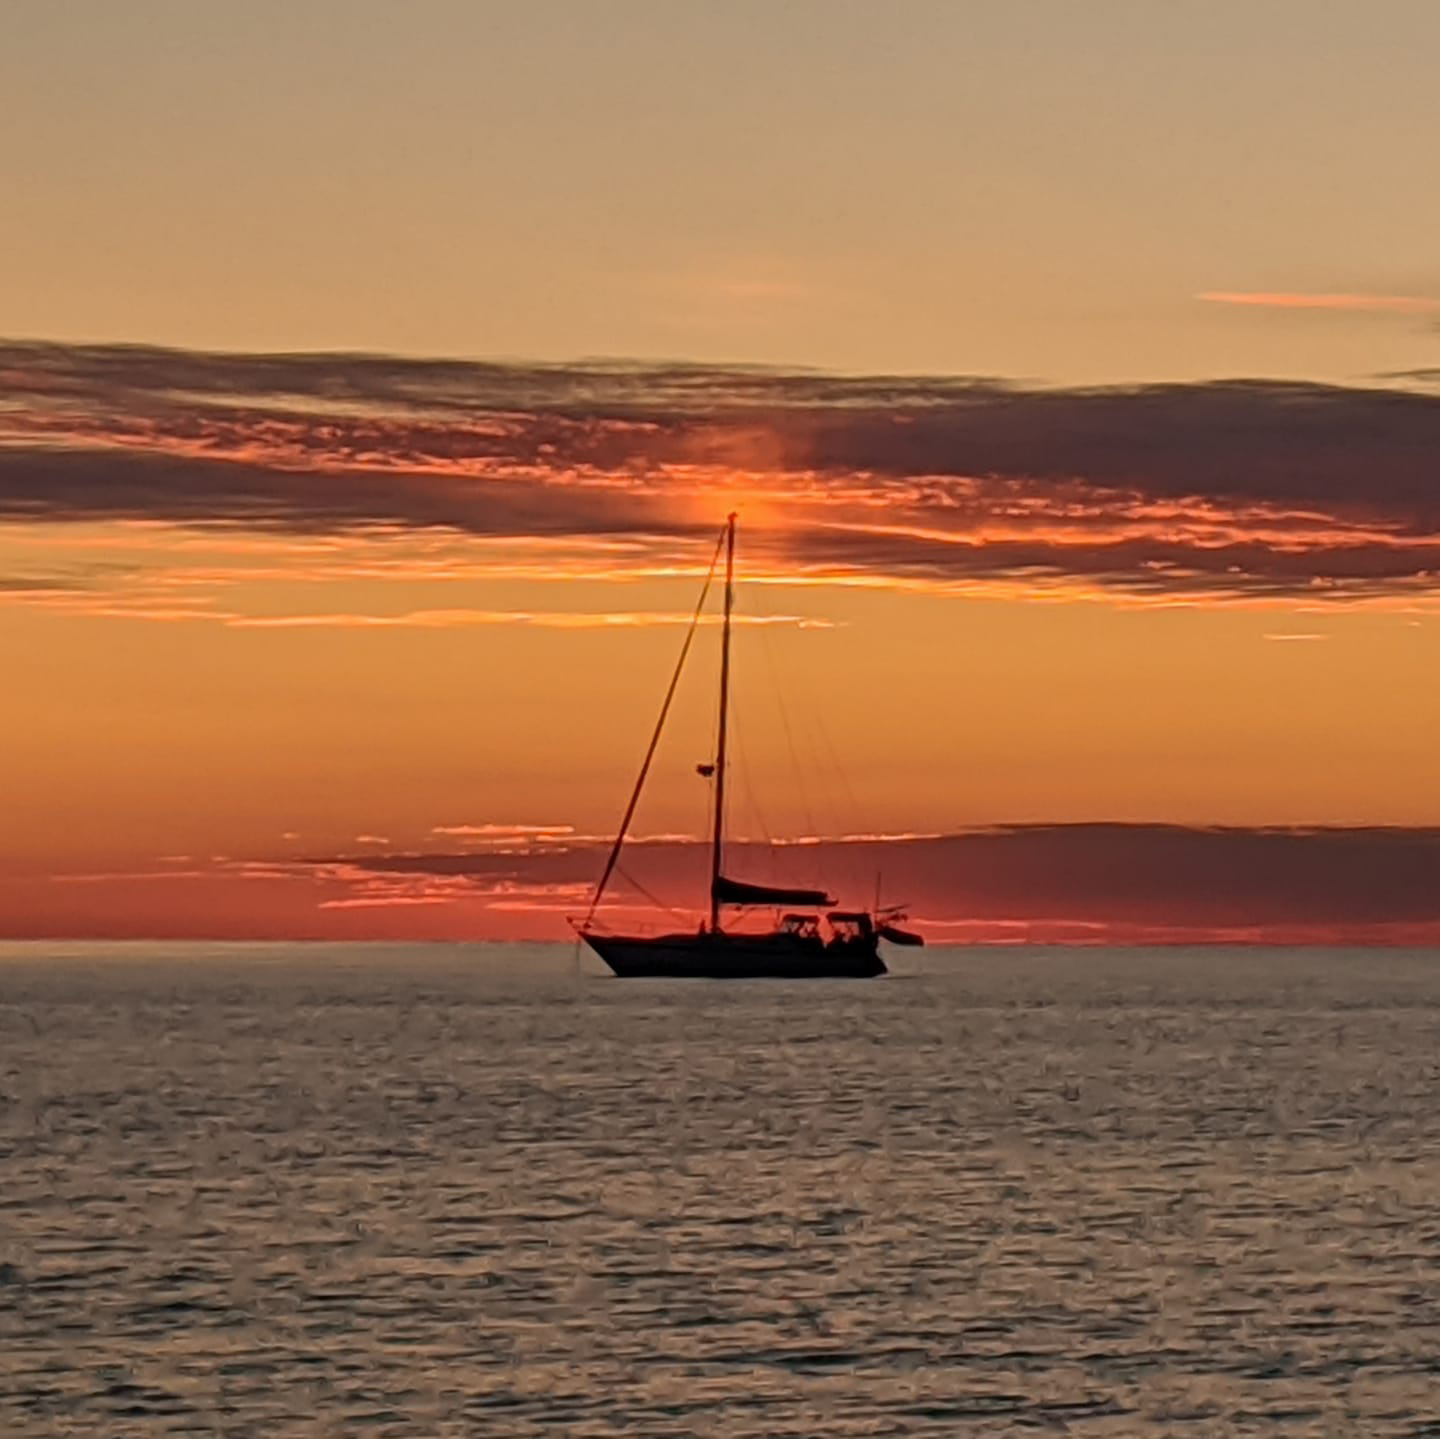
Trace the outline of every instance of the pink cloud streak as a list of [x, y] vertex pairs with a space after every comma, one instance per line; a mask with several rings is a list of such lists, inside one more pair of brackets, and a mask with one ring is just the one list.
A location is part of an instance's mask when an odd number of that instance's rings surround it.
[[1419, 315], [1440, 313], [1440, 298], [1349, 293], [1247, 292], [1215, 291], [1202, 293], [1196, 297], [1202, 302], [1238, 306], [1283, 309], [1300, 309]]

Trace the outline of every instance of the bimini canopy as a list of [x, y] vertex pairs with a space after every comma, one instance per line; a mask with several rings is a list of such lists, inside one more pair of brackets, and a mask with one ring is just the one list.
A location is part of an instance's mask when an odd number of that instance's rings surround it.
[[832, 905], [835, 901], [823, 890], [764, 886], [731, 879], [722, 875], [716, 878], [712, 887], [712, 896], [717, 903], [741, 906], [768, 905], [793, 905], [819, 907]]

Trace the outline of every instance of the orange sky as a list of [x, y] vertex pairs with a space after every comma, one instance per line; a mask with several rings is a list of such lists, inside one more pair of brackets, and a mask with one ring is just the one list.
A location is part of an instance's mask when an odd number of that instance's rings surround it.
[[[787, 374], [449, 365], [439, 377], [418, 362], [14, 346], [6, 359], [12, 398], [0, 460], [0, 626], [12, 685], [3, 718], [10, 822], [0, 843], [7, 933], [553, 934], [584, 897], [585, 865], [556, 883], [542, 876], [556, 842], [579, 854], [613, 829], [726, 509], [740, 511], [733, 832], [749, 837], [950, 834], [998, 824], [1104, 821], [1191, 826], [1428, 826], [1438, 821], [1435, 555], [1417, 454], [1440, 428], [1440, 402], [1403, 390], [1209, 386], [1060, 391]], [[713, 743], [714, 615], [701, 636], [636, 827], [641, 834], [700, 834], [708, 795], [692, 769]], [[388, 856], [467, 854], [497, 831], [524, 864], [489, 888], [474, 876], [386, 872]], [[960, 921], [939, 890], [928, 901], [937, 924]]]
[[[121, 6], [13, 6], [0, 59], [7, 120], [0, 153], [0, 651], [4, 656], [0, 934], [558, 934], [624, 801], [723, 515], [741, 514], [734, 828], [752, 837], [957, 834], [1008, 823], [1224, 826], [1186, 887], [1093, 885], [1093, 903], [1047, 908], [1093, 831], [1004, 850], [1007, 866], [1040, 866], [996, 910], [907, 841], [888, 851], [939, 935], [1059, 934], [1280, 931], [1306, 920], [1296, 914], [1214, 910], [1211, 891], [1255, 827], [1405, 827], [1423, 879], [1440, 806], [1437, 679], [1440, 409], [1440, 188], [1425, 184], [1440, 107], [1433, 75], [1440, 11], [1426, 0], [1319, 9], [1306, 0], [1115, 6], [883, 4], [541, 0], [523, 5], [355, 0], [230, 7], [140, 0]], [[638, 823], [650, 835], [698, 832], [707, 796], [692, 768], [710, 749], [714, 627], [705, 630]], [[1388, 849], [1335, 847], [1309, 828], [1254, 854], [1350, 864], [1374, 878], [1317, 924], [1376, 925]], [[1105, 852], [1127, 873], [1153, 830], [1135, 827]], [[515, 852], [505, 873], [462, 870], [498, 844]], [[1397, 901], [1395, 939], [1430, 921]], [[816, 848], [843, 869], [861, 850]]]
[[473, 4], [473, 0], [308, 0], [305, 5], [196, 6], [185, 0], [127, 0], [127, 4], [9, 4], [0, 71], [7, 116], [0, 166], [9, 219], [0, 229], [0, 294], [7, 334], [245, 349], [366, 349], [426, 355], [685, 357], [881, 371], [1012, 375], [1071, 383], [1264, 374], [1344, 379], [1434, 364], [1434, 332], [1417, 313], [1260, 312], [1199, 301], [1208, 292], [1439, 297], [1440, 194], [1424, 183], [1440, 113], [1433, 73], [1440, 17], [1431, 0], [1317, 6], [1313, 0], [983, 4], [907, 0], [903, 10], [863, 0], [733, 0], [720, 6], [632, 0]]

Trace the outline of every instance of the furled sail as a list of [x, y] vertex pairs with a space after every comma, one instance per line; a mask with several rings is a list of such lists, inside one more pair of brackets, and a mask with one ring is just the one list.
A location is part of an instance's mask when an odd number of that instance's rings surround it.
[[767, 886], [739, 881], [720, 875], [712, 883], [712, 897], [717, 904], [746, 905], [793, 905], [818, 907], [833, 905], [836, 901], [823, 890]]

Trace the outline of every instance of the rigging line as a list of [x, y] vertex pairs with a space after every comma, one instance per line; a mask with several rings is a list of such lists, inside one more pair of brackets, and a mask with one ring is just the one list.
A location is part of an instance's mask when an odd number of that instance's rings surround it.
[[[852, 833], [872, 832], [872, 828], [850, 782], [849, 774], [840, 760], [823, 713], [816, 714], [816, 727], [827, 754], [831, 769], [838, 778], [849, 808], [849, 820], [842, 819], [839, 827], [842, 832], [847, 829]], [[847, 855], [852, 882], [856, 880], [858, 860], [864, 849], [856, 849], [853, 854]]]
[[852, 825], [862, 832], [870, 827], [866, 823], [867, 817], [864, 813], [851, 784], [848, 773], [840, 760], [822, 712], [817, 716], [819, 733], [833, 771], [838, 777], [850, 810]]
[[738, 715], [732, 714], [729, 726], [734, 739], [738, 762], [734, 767], [738, 776], [744, 802], [750, 819], [754, 821], [767, 845], [773, 848], [773, 838], [752, 783], [752, 766], [745, 742], [746, 730], [739, 722]]
[[586, 915], [585, 926], [590, 923], [617, 862], [629, 826], [637, 806], [671, 706], [716, 570], [725, 541], [725, 532], [718, 541], [674, 670], [663, 700], [659, 716], [612, 848]]
[[814, 817], [805, 783], [803, 771], [799, 761], [774, 651], [770, 635], [767, 627], [762, 629], [761, 644], [765, 654], [791, 764], [791, 769], [808, 833], [813, 834], [817, 833]]
[[632, 874], [622, 866], [616, 865], [616, 873], [643, 897], [658, 908], [667, 912], [673, 916], [689, 919], [688, 913], [662, 900], [638, 881]]

